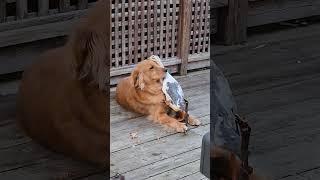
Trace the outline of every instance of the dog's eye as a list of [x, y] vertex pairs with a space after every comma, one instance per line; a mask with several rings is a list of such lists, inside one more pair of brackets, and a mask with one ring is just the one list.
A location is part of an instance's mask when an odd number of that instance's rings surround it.
[[151, 66], [150, 69], [153, 69], [154, 67], [155, 66]]
[[155, 82], [160, 83], [160, 80], [159, 79]]

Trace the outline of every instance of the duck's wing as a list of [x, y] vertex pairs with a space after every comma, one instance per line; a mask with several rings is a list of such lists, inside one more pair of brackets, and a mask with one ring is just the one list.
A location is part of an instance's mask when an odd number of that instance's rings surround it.
[[163, 91], [166, 96], [167, 100], [171, 101], [172, 106], [173, 106], [181, 110], [186, 110], [186, 105], [184, 99], [184, 94], [180, 85], [171, 75], [172, 74], [167, 73], [166, 76], [166, 77], [163, 83]]

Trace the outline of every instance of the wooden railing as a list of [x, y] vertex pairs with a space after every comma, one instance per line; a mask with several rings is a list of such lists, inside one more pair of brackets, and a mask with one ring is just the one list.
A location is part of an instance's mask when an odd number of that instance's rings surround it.
[[0, 0], [0, 47], [14, 45], [44, 39], [66, 35], [70, 32], [73, 22], [84, 14], [87, 8], [93, 5], [96, 0]]
[[[188, 69], [201, 68], [209, 65], [209, 39], [210, 35], [209, 24], [209, 0], [121, 0], [112, 0], [112, 18], [111, 22], [112, 32], [112, 47], [111, 76], [115, 77], [127, 74], [131, 71], [134, 65], [150, 56], [154, 54], [159, 56], [164, 60], [164, 64], [171, 67], [172, 72], [178, 72], [185, 75]], [[110, 82], [116, 84], [116, 80]]]
[[[164, 60], [164, 64], [171, 69], [171, 72], [180, 72], [180, 74], [186, 74], [188, 69], [200, 68], [209, 66], [209, 41], [210, 33], [209, 20], [210, 16], [209, 9], [209, 0], [108, 0], [110, 3], [109, 10], [105, 10], [111, 13], [109, 22], [107, 22], [111, 32], [110, 42], [111, 46], [110, 51], [110, 61], [112, 84], [116, 83], [118, 78], [131, 72], [134, 65], [152, 55], [158, 55]], [[93, 5], [96, 0], [0, 0], [0, 48], [54, 37], [64, 36], [69, 34], [74, 22], [85, 13], [86, 9]]]

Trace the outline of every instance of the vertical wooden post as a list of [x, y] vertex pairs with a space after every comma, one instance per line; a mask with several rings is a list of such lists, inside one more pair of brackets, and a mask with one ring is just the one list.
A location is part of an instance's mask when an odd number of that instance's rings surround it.
[[78, 0], [78, 8], [81, 9], [86, 9], [88, 6], [88, 0]]
[[17, 20], [24, 19], [26, 17], [27, 17], [28, 10], [27, 9], [27, 0], [17, 0], [16, 3], [16, 16]]
[[39, 0], [38, 3], [38, 7], [39, 11], [38, 9], [38, 14], [39, 16], [43, 16], [48, 15], [49, 7], [49, 0]]
[[246, 41], [247, 37], [247, 27], [248, 5], [248, 0], [229, 0], [228, 5], [229, 6], [225, 7], [219, 9], [218, 22], [218, 31], [216, 37], [217, 37], [217, 41], [227, 45], [238, 44]]
[[0, 0], [0, 23], [4, 22], [6, 17], [6, 1], [4, 0]]
[[[107, 87], [106, 89], [107, 107], [106, 132], [107, 132], [106, 137], [107, 137], [106, 142], [108, 148], [106, 150], [106, 154], [108, 158], [107, 162], [110, 162], [110, 145], [109, 147], [110, 141], [110, 95], [110, 71], [112, 60], [112, 5], [111, 7], [112, 2], [113, 1], [109, 0], [107, 4], [106, 11], [106, 21], [104, 22], [106, 26], [106, 37], [105, 41], [109, 43], [106, 43], [106, 59], [110, 61], [110, 63], [106, 63], [107, 69], [106, 85]], [[107, 172], [107, 177], [110, 177], [110, 172]], [[116, 50], [119, 47], [115, 47]]]
[[59, 12], [64, 12], [68, 11], [68, 10], [70, 6], [70, 0], [59, 0]]
[[178, 41], [177, 54], [179, 59], [180, 57], [181, 61], [180, 69], [179, 71], [180, 75], [186, 75], [187, 73], [188, 60], [189, 54], [190, 40], [190, 36], [191, 16], [191, 7], [192, 3], [191, 0], [180, 0], [179, 12], [179, 16], [178, 35]]

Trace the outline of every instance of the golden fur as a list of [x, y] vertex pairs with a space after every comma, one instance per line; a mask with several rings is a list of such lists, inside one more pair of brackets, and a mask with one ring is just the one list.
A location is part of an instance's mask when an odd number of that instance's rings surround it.
[[[165, 126], [173, 129], [178, 132], [184, 132], [187, 130], [187, 126], [183, 123], [178, 121], [184, 120], [183, 119], [185, 112], [179, 112], [181, 115], [177, 118], [172, 117], [168, 115], [169, 106], [165, 100], [165, 96], [162, 91], [162, 87], [163, 79], [165, 78], [166, 70], [158, 65], [156, 62], [149, 60], [145, 60], [136, 65], [136, 66], [129, 77], [120, 80], [117, 86], [116, 91], [116, 99], [119, 104], [125, 108], [141, 114], [149, 116], [153, 120]], [[200, 121], [190, 116], [189, 116], [188, 120], [189, 124], [194, 125], [199, 125]]]
[[22, 79], [18, 99], [18, 119], [19, 123], [28, 136], [51, 149], [104, 167], [108, 167], [109, 157], [108, 151], [109, 147], [109, 110], [108, 106], [109, 100], [109, 89], [107, 85], [109, 74], [109, 60], [107, 57], [107, 29], [106, 25], [107, 17], [107, 1], [101, 0], [97, 4], [93, 9], [89, 10], [87, 17], [82, 19], [78, 25], [74, 30], [65, 46], [44, 53], [29, 67], [24, 71]]

